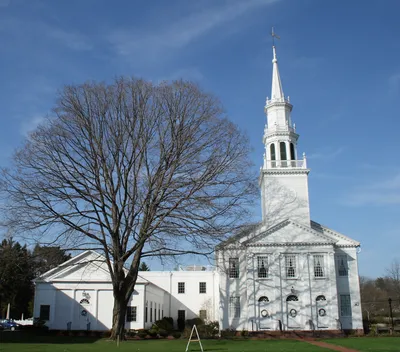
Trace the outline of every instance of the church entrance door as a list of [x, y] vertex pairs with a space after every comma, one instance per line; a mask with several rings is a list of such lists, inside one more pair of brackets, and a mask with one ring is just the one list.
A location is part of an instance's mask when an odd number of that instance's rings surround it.
[[287, 327], [290, 329], [297, 329], [302, 327], [302, 320], [300, 307], [300, 303], [297, 296], [293, 295], [289, 295], [286, 301], [287, 317]]
[[261, 330], [272, 329], [273, 327], [273, 323], [271, 314], [269, 301], [268, 297], [264, 296], [263, 296], [259, 298], [258, 303], [259, 328]]
[[329, 319], [327, 306], [327, 302], [325, 296], [321, 295], [316, 298], [316, 303], [317, 323], [317, 327], [320, 328], [328, 328]]
[[90, 324], [91, 308], [91, 303], [89, 294], [86, 293], [87, 297], [80, 300], [79, 309], [79, 330], [90, 330]]

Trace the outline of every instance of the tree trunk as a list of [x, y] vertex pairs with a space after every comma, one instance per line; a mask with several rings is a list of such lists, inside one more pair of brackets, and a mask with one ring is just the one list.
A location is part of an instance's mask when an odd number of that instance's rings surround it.
[[127, 309], [128, 301], [125, 294], [121, 291], [114, 294], [113, 320], [112, 332], [110, 338], [117, 341], [118, 335], [120, 340], [125, 339], [125, 318]]

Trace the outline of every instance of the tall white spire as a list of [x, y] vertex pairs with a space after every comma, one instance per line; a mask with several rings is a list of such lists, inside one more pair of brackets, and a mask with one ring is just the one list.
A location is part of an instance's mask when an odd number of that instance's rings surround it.
[[282, 87], [282, 85], [279, 73], [277, 56], [276, 55], [276, 49], [274, 45], [273, 48], [273, 57], [272, 61], [273, 65], [272, 84], [271, 95], [271, 100], [283, 101], [284, 99], [284, 95]]

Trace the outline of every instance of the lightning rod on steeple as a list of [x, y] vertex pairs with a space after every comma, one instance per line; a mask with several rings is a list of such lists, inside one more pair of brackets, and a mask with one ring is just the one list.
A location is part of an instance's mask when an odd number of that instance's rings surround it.
[[274, 38], [279, 39], [281, 38], [279, 36], [275, 34], [274, 29], [274, 27], [271, 28], [271, 32], [272, 42], [273, 46], [275, 46], [274, 42]]

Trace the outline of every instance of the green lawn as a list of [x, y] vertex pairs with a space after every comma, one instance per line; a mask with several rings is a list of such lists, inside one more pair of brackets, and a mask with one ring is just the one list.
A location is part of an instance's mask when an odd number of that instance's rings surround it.
[[[45, 336], [35, 336], [31, 334], [25, 334], [21, 332], [4, 332], [0, 334], [0, 352], [89, 352], [93, 351], [100, 352], [156, 352], [160, 351], [175, 352], [184, 352], [186, 347], [187, 341], [183, 340], [133, 340], [121, 343], [118, 349], [115, 343], [105, 339], [99, 339], [87, 337]], [[314, 346], [307, 343], [293, 340], [202, 340], [204, 351], [213, 352], [223, 352], [227, 351], [238, 352], [327, 352], [332, 350], [325, 349]], [[356, 337], [354, 338], [345, 338], [325, 339], [323, 341], [336, 345], [352, 348], [361, 352], [400, 352], [400, 337]], [[192, 342], [190, 351], [200, 351], [198, 342]]]
[[[143, 340], [122, 342], [118, 349], [115, 343], [104, 339], [99, 340], [82, 337], [38, 337], [24, 343], [19, 342], [14, 337], [12, 342], [5, 342], [9, 339], [8, 335], [0, 344], [0, 352], [72, 352], [83, 351], [110, 352], [114, 351], [123, 352], [160, 352], [164, 351], [171, 352], [184, 352], [186, 347], [187, 341], [183, 340]], [[204, 351], [209, 351], [222, 352], [226, 351], [239, 352], [328, 352], [329, 350], [316, 347], [303, 342], [291, 340], [223, 340], [219, 341], [213, 340], [202, 340]], [[192, 342], [190, 351], [200, 351], [198, 342]]]
[[390, 352], [394, 351], [399, 352], [400, 350], [400, 337], [355, 337], [353, 338], [344, 338], [326, 339], [322, 341], [326, 341], [325, 342], [346, 347], [355, 349], [361, 352]]

